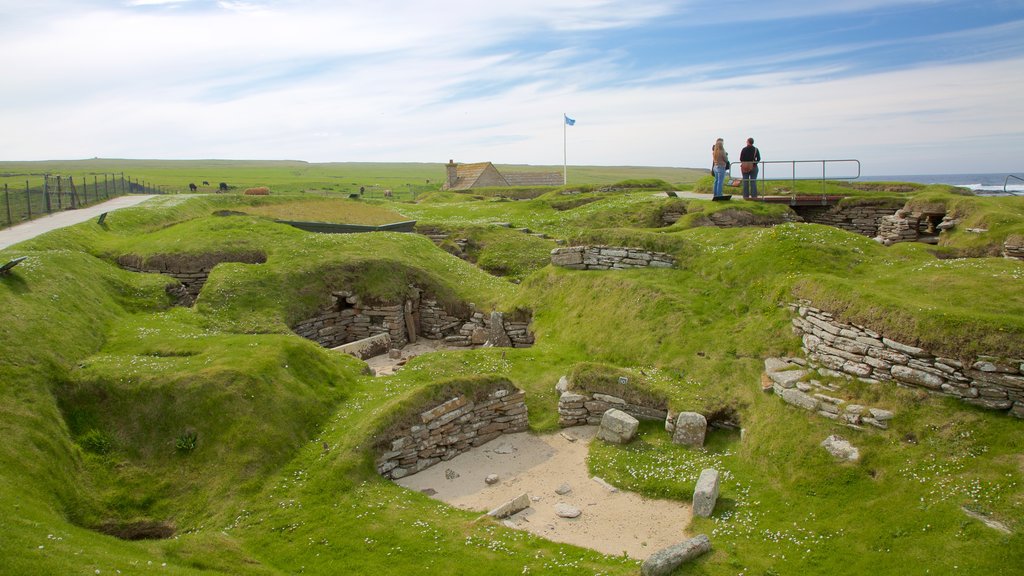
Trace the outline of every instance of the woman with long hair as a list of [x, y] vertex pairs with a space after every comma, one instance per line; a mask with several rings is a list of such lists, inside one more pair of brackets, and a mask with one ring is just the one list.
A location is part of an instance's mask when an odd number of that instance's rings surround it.
[[714, 186], [713, 193], [715, 198], [723, 196], [723, 189], [725, 177], [728, 170], [729, 161], [728, 160], [728, 155], [724, 147], [724, 142], [722, 138], [718, 138], [715, 143], [712, 149], [713, 153], [713, 162]]

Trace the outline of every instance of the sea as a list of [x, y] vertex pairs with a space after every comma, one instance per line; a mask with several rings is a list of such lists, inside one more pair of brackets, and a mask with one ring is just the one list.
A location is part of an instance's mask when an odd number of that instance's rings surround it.
[[943, 184], [967, 188], [979, 195], [994, 196], [1010, 195], [1015, 196], [1024, 196], [1024, 170], [1013, 174], [1003, 173], [947, 174], [915, 175], [896, 175], [862, 176], [857, 180], [862, 181], [879, 181], [908, 182], [924, 184]]

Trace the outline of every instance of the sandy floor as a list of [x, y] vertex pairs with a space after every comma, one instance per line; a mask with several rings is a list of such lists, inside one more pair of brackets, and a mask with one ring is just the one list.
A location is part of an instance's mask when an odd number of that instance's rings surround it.
[[388, 376], [393, 374], [410, 359], [421, 354], [446, 350], [468, 350], [464, 347], [458, 348], [445, 345], [443, 341], [421, 338], [415, 343], [409, 344], [402, 348], [400, 358], [392, 358], [388, 353], [370, 358], [365, 361], [370, 368], [374, 370], [374, 376]]
[[[532, 532], [550, 540], [583, 546], [611, 555], [628, 554], [631, 558], [644, 559], [661, 548], [681, 542], [689, 536], [684, 532], [691, 519], [691, 507], [678, 502], [646, 499], [632, 493], [617, 491], [601, 481], [589, 476], [585, 461], [589, 443], [596, 433], [596, 426], [570, 428], [562, 432], [541, 436], [523, 433], [502, 436], [485, 445], [417, 474], [397, 481], [400, 485], [429, 494], [458, 508], [486, 512], [526, 492], [531, 498], [533, 506], [505, 520], [507, 525]], [[554, 511], [560, 502], [576, 508], [583, 512], [576, 519], [561, 518]], [[498, 474], [499, 482], [489, 486], [484, 479], [491, 474]], [[561, 496], [555, 491], [564, 484], [572, 489]]]

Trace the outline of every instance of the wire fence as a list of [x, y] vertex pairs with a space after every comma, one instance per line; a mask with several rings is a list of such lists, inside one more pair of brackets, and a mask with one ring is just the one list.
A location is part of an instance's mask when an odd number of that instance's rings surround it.
[[6, 175], [0, 200], [0, 228], [5, 228], [52, 213], [84, 207], [126, 194], [159, 194], [164, 192], [163, 188], [138, 179], [133, 179], [122, 174], [93, 174], [85, 176], [34, 175], [22, 180]]

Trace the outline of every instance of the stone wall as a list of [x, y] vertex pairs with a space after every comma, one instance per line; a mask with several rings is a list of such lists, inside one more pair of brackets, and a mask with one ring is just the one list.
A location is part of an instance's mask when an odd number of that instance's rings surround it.
[[1019, 418], [1024, 418], [1024, 359], [1007, 359], [985, 356], [964, 360], [940, 357], [920, 348], [894, 341], [868, 328], [839, 321], [833, 315], [802, 302], [791, 307], [799, 314], [793, 320], [794, 330], [802, 337], [805, 354], [825, 374], [852, 376], [867, 382], [894, 381], [899, 384], [959, 398], [965, 402], [991, 410], [1007, 410]]
[[903, 206], [903, 200], [887, 199], [868, 204], [838, 204], [831, 206], [796, 206], [791, 208], [806, 222], [828, 225], [866, 236], [871, 237], [877, 236], [881, 225], [884, 218], [892, 216], [894, 212]]
[[666, 406], [658, 406], [654, 407], [630, 403], [621, 398], [605, 394], [582, 391], [569, 391], [567, 379], [563, 378], [555, 389], [560, 392], [558, 404], [559, 426], [566, 427], [585, 425], [599, 425], [605, 412], [610, 409], [616, 409], [626, 413], [640, 420], [665, 421], [668, 417], [668, 411]]
[[527, 431], [528, 425], [528, 414], [524, 393], [510, 386], [491, 391], [482, 401], [476, 401], [464, 396], [455, 397], [418, 415], [416, 424], [400, 429], [394, 437], [386, 440], [387, 451], [379, 455], [376, 462], [377, 471], [386, 478], [396, 479], [414, 474], [492, 440], [503, 434]]
[[345, 291], [331, 293], [331, 304], [319, 312], [316, 316], [298, 323], [292, 328], [296, 334], [315, 341], [327, 348], [331, 348], [379, 334], [388, 333], [394, 345], [398, 347], [404, 346], [408, 341], [408, 334], [405, 324], [404, 310], [402, 304], [379, 305], [363, 303], [357, 296]]
[[601, 270], [643, 268], [647, 267], [660, 268], [672, 268], [675, 264], [675, 258], [669, 254], [649, 251], [638, 248], [598, 246], [573, 246], [556, 248], [551, 251], [551, 261], [553, 265], [571, 269], [588, 270]]
[[530, 347], [535, 341], [529, 329], [529, 318], [521, 320], [508, 320], [499, 311], [487, 316], [468, 307], [461, 311], [448, 311], [436, 300], [427, 297], [411, 298], [402, 303], [368, 303], [348, 291], [332, 291], [330, 303], [311, 318], [299, 322], [292, 328], [296, 334], [315, 341], [328, 349], [383, 333], [388, 333], [394, 346], [400, 348], [420, 336], [430, 339], [443, 339], [450, 346], [465, 346], [482, 345], [489, 342], [494, 346], [517, 347]]
[[1017, 237], [1011, 236], [1003, 243], [1003, 256], [1009, 258], [1024, 259], [1024, 237], [1016, 236]]

